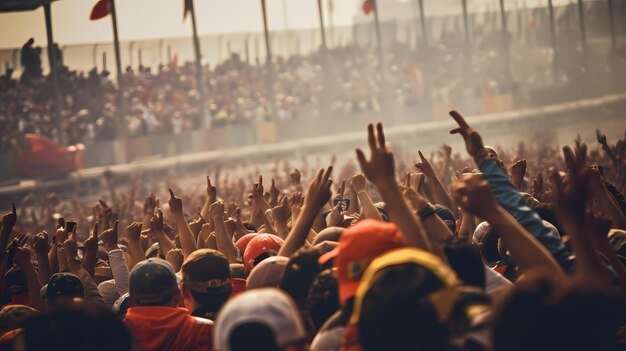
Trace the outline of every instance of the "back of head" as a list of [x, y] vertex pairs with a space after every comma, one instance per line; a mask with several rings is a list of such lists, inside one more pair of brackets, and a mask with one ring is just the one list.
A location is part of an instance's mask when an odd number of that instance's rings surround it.
[[569, 292], [557, 301], [553, 301], [554, 288], [548, 281], [541, 281], [531, 288], [517, 289], [504, 304], [495, 321], [494, 340], [497, 351], [516, 351], [529, 350], [548, 351], [593, 350], [615, 350], [615, 336], [619, 323], [617, 317], [620, 310], [612, 300], [600, 294], [577, 292]]
[[304, 248], [299, 250], [290, 258], [280, 283], [279, 287], [290, 295], [294, 300], [300, 309], [303, 309], [306, 301], [309, 289], [320, 270], [320, 266], [318, 262], [320, 255], [320, 250], [315, 248]]
[[319, 330], [329, 317], [330, 317], [341, 308], [339, 301], [337, 280], [332, 269], [326, 269], [318, 274], [315, 278], [308, 292], [305, 308], [313, 323], [315, 328]]
[[230, 351], [255, 351], [259, 350], [270, 351], [281, 351], [281, 348], [277, 344], [272, 330], [267, 325], [260, 323], [256, 323], [247, 323], [237, 326], [232, 332], [229, 342]]
[[248, 277], [246, 286], [248, 290], [266, 287], [278, 287], [283, 276], [283, 273], [289, 261], [289, 258], [282, 256], [274, 256], [266, 259], [261, 262], [253, 268]]
[[445, 326], [438, 321], [437, 313], [434, 307], [426, 297], [429, 293], [444, 287], [441, 281], [425, 268], [414, 264], [403, 264], [385, 268], [376, 274], [370, 288], [363, 299], [358, 326], [359, 341], [365, 350], [443, 350], [448, 340], [448, 332]]
[[129, 275], [129, 293], [132, 304], [140, 306], [160, 306], [167, 305], [178, 292], [178, 286], [176, 277], [173, 268], [167, 261], [157, 258], [150, 258], [140, 262], [134, 266]]
[[213, 348], [220, 351], [243, 350], [272, 350], [283, 349], [293, 345], [298, 345], [306, 340], [306, 332], [297, 307], [288, 295], [275, 288], [261, 288], [241, 293], [229, 300], [219, 312], [214, 329]]
[[24, 322], [24, 338], [27, 351], [34, 350], [60, 350], [73, 351], [86, 350], [103, 351], [118, 350], [123, 351], [132, 349], [132, 340], [131, 336], [118, 317], [106, 309], [87, 304], [76, 304], [62, 307], [50, 313], [34, 316]]
[[456, 273], [459, 278], [467, 285], [468, 285], [484, 289], [486, 284], [484, 267], [479, 249], [475, 246], [464, 241], [456, 239], [447, 241], [444, 247], [444, 251], [451, 267]]
[[230, 266], [228, 261], [224, 255], [218, 251], [210, 249], [201, 249], [195, 251], [186, 258], [181, 269], [183, 283], [189, 290], [194, 300], [204, 309], [211, 312], [217, 312], [222, 305], [227, 301], [231, 294], [232, 290], [232, 283]]
[[84, 299], [84, 288], [82, 282], [78, 276], [70, 273], [55, 273], [49, 280], [45, 290], [46, 294], [45, 296], [49, 304], [54, 305], [62, 301], [71, 301], [75, 299]]

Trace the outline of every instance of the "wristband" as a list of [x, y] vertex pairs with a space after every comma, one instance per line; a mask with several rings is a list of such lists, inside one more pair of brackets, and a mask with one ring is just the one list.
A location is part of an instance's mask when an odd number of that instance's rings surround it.
[[427, 204], [425, 207], [418, 211], [418, 215], [422, 221], [423, 220], [424, 220], [431, 216], [435, 214], [435, 210], [433, 206], [431, 204]]
[[497, 155], [489, 148], [487, 148], [483, 147], [482, 149], [478, 151], [474, 157], [475, 161], [478, 166], [482, 165], [485, 161], [489, 159], [493, 159], [497, 160]]

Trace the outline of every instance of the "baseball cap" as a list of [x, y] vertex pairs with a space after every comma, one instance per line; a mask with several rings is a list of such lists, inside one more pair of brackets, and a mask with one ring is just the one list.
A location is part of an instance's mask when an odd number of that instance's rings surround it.
[[260, 260], [276, 255], [284, 243], [283, 239], [275, 235], [269, 234], [259, 234], [250, 240], [244, 252], [243, 259], [244, 268], [248, 272], [250, 272], [254, 266], [260, 262]]
[[388, 267], [405, 264], [414, 264], [422, 267], [431, 272], [442, 284], [442, 288], [432, 291], [424, 291], [430, 301], [433, 305], [440, 320], [446, 320], [452, 312], [457, 296], [457, 289], [461, 284], [456, 275], [447, 265], [442, 262], [440, 258], [424, 250], [413, 248], [400, 248], [402, 249], [391, 250], [373, 260], [366, 270], [362, 278], [361, 283], [355, 293], [355, 297], [352, 314], [350, 320], [350, 324], [356, 324], [360, 317], [363, 301], [367, 293], [374, 283], [375, 274]]
[[282, 256], [274, 256], [266, 259], [261, 262], [252, 269], [247, 279], [246, 286], [248, 290], [266, 287], [278, 287], [286, 267], [289, 261], [289, 258]]
[[236, 241], [235, 245], [239, 250], [240, 254], [243, 255], [247, 246], [251, 240], [255, 237], [259, 235], [258, 233], [248, 233], [250, 234], [246, 234]]
[[434, 207], [435, 213], [438, 217], [444, 221], [444, 222], [450, 229], [453, 233], [456, 231], [456, 219], [453, 213], [449, 208], [442, 205], [436, 204], [432, 207]]
[[287, 294], [276, 288], [262, 288], [244, 292], [234, 297], [227, 302], [218, 315], [214, 328], [214, 350], [230, 351], [230, 337], [239, 326], [250, 323], [257, 323], [267, 326], [273, 333], [276, 345], [282, 348], [306, 340], [306, 332], [298, 310], [295, 304]]
[[57, 273], [52, 275], [48, 282], [46, 289], [46, 299], [52, 301], [58, 297], [71, 298], [84, 298], [84, 290], [83, 285], [79, 277], [71, 273]]
[[338, 247], [327, 253], [321, 256], [318, 262], [322, 265], [331, 259], [335, 259], [334, 264], [337, 269], [337, 276], [339, 284], [339, 294], [341, 303], [345, 304], [348, 299], [353, 296], [359, 284], [362, 274], [373, 259], [381, 254], [390, 250], [404, 247], [404, 240], [401, 233], [395, 224], [368, 219], [366, 219], [347, 229], [341, 236]]
[[211, 249], [201, 249], [193, 252], [186, 258], [182, 266], [181, 273], [183, 283], [191, 290], [201, 293], [223, 292], [232, 290], [230, 265], [227, 259], [221, 252]]
[[135, 304], [140, 305], [159, 305], [164, 303], [172, 297], [178, 289], [177, 280], [173, 268], [167, 261], [157, 258], [149, 258], [138, 263], [134, 266], [129, 275], [129, 292]]
[[28, 290], [26, 279], [22, 269], [18, 266], [14, 266], [8, 270], [5, 274], [4, 279], [5, 287], [11, 294], [13, 296], [21, 294], [27, 292]]
[[324, 241], [331, 241], [338, 242], [340, 237], [345, 230], [345, 228], [339, 227], [327, 227], [319, 232], [315, 238], [313, 244], [314, 245], [316, 245]]

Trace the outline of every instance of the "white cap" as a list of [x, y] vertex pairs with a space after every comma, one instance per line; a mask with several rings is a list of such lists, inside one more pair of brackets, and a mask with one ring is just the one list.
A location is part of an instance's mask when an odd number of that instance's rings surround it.
[[297, 307], [287, 294], [276, 288], [262, 288], [244, 292], [230, 299], [219, 312], [215, 325], [214, 336], [214, 351], [230, 351], [230, 338], [235, 328], [248, 323], [259, 323], [268, 327], [273, 333], [277, 346], [284, 347], [306, 339], [306, 332]]
[[252, 269], [248, 277], [246, 286], [248, 290], [267, 287], [278, 287], [282, 278], [283, 273], [289, 261], [289, 258], [282, 256], [272, 256], [262, 261]]

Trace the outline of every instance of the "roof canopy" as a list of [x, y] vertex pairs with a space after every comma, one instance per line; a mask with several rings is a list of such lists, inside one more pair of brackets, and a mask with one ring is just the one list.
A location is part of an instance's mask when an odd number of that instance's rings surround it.
[[34, 10], [43, 5], [47, 3], [50, 3], [57, 0], [0, 0], [0, 13], [11, 12], [17, 12], [30, 11]]

